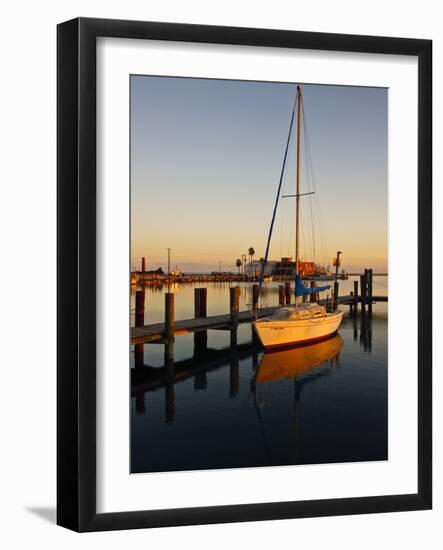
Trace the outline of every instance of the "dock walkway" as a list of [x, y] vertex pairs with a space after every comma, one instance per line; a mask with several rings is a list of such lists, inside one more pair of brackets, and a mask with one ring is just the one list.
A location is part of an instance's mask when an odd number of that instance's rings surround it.
[[[230, 313], [226, 314], [207, 317], [200, 317], [189, 319], [175, 321], [173, 331], [174, 337], [181, 334], [192, 333], [207, 330], [229, 330], [232, 326], [232, 321]], [[131, 327], [131, 344], [154, 343], [165, 343], [165, 323], [156, 323], [154, 324], [137, 327]], [[279, 306], [272, 307], [260, 308], [257, 311], [257, 318], [265, 317], [272, 314]], [[353, 294], [338, 297], [338, 303], [342, 305], [350, 305], [355, 303], [355, 296]], [[238, 323], [246, 323], [251, 322], [251, 312], [247, 310], [238, 312]], [[388, 302], [387, 296], [372, 296], [372, 302]], [[361, 302], [361, 296], [359, 296], [357, 301]], [[325, 300], [321, 300], [320, 303], [325, 303]]]

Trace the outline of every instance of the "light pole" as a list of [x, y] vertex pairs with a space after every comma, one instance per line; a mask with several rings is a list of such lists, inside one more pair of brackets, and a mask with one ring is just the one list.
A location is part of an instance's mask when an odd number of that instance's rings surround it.
[[338, 276], [338, 271], [340, 264], [340, 256], [342, 253], [342, 251], [337, 251], [337, 253], [335, 261], [335, 265], [336, 269], [335, 274], [335, 279], [337, 282]]

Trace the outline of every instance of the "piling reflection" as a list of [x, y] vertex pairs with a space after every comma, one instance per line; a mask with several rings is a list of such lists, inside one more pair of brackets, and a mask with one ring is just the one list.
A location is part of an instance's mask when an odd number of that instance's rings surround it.
[[372, 332], [373, 318], [372, 314], [368, 314], [362, 313], [359, 317], [355, 316], [351, 317], [352, 321], [353, 333], [353, 341], [355, 342], [359, 341], [361, 346], [365, 352], [372, 352]]

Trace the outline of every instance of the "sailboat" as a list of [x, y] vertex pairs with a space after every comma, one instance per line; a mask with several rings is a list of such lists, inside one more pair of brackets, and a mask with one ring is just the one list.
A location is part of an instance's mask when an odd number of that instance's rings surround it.
[[279, 200], [296, 107], [297, 105], [297, 191], [295, 196], [296, 200], [295, 255], [295, 305], [282, 307], [278, 309], [270, 316], [256, 320], [256, 311], [253, 311], [254, 318], [253, 327], [261, 343], [267, 349], [311, 343], [330, 337], [337, 332], [343, 317], [343, 311], [327, 311], [325, 306], [317, 303], [300, 302], [300, 298], [329, 289], [330, 285], [317, 288], [306, 288], [299, 273], [300, 214], [300, 198], [307, 193], [301, 193], [300, 168], [301, 132], [302, 87], [297, 85], [297, 99], [294, 105], [280, 178], [267, 244], [265, 257], [259, 284], [259, 296], [263, 280], [263, 275], [268, 256], [274, 221]]

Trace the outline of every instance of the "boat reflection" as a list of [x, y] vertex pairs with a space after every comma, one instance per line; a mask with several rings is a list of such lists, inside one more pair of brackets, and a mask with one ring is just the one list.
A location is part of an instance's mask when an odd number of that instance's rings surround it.
[[343, 346], [343, 338], [338, 334], [331, 338], [315, 344], [278, 351], [268, 352], [264, 353], [260, 364], [256, 374], [255, 383], [260, 384], [276, 381], [285, 378], [294, 378], [304, 373], [321, 365], [327, 361], [332, 360], [337, 358]]

